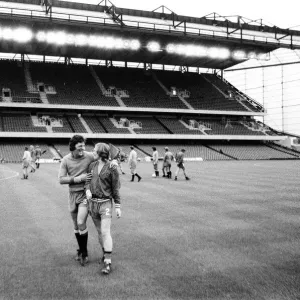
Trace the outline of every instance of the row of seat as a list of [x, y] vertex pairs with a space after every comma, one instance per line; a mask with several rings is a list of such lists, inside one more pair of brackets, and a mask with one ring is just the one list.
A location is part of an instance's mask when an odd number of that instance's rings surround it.
[[[110, 97], [104, 95], [105, 90], [112, 88], [116, 88], [125, 90], [129, 93], [129, 97], [122, 98], [124, 105], [128, 107], [162, 108], [179, 109], [191, 109], [177, 96], [172, 97], [166, 93], [174, 86], [181, 90], [186, 88], [190, 93], [190, 97], [184, 100], [195, 109], [238, 111], [243, 111], [256, 110], [249, 103], [247, 108], [234, 99], [228, 99], [211, 83], [201, 75], [194, 73], [185, 73], [165, 71], [146, 71], [142, 69], [114, 68], [110, 68], [94, 66], [95, 76], [90, 67], [83, 65], [67, 65], [61, 64], [32, 62], [24, 67], [20, 62], [10, 61], [0, 61], [0, 92], [5, 88], [10, 88], [12, 92], [12, 101], [23, 102], [29, 101], [36, 103], [43, 102], [38, 93], [36, 83], [43, 83], [47, 86], [53, 86], [56, 92], [51, 93], [47, 93], [47, 99], [50, 104], [61, 104], [97, 106], [121, 106], [114, 96]], [[97, 82], [97, 77], [102, 83]], [[35, 93], [30, 89], [35, 88]], [[227, 85], [223, 81], [222, 85]], [[161, 85], [166, 87], [166, 91]]]
[[[186, 150], [185, 155], [186, 158], [201, 158], [206, 161], [217, 160], [230, 160], [234, 159], [243, 160], [253, 160], [286, 159], [300, 159], [300, 153], [291, 150], [290, 153], [281, 147], [272, 145], [264, 144], [259, 142], [250, 144], [248, 143], [236, 143], [232, 142], [227, 144], [221, 143], [197, 144], [193, 145], [187, 144], [176, 144], [168, 143], [164, 145], [160, 144], [139, 144], [135, 145], [139, 158], [144, 158], [147, 156], [152, 156], [153, 151], [151, 147], [155, 146], [159, 153], [159, 157], [163, 157], [165, 152], [164, 146], [167, 146], [174, 155], [183, 148]], [[21, 162], [25, 146], [29, 146], [29, 143], [23, 142], [5, 142], [0, 145], [0, 159], [4, 158], [6, 162]], [[48, 151], [41, 158], [52, 159], [56, 157], [62, 157], [70, 152], [69, 147], [67, 142], [55, 142], [50, 144], [43, 142], [39, 142], [40, 149]], [[124, 152], [129, 156], [130, 149], [128, 144], [124, 144], [116, 143], [115, 146], [119, 147]], [[86, 146], [86, 151], [92, 151], [97, 140], [91, 140]]]
[[[61, 122], [62, 126], [52, 126], [52, 131], [56, 133], [71, 133], [75, 132], [82, 133], [94, 133], [139, 134], [169, 134], [218, 135], [265, 135], [263, 132], [251, 130], [237, 121], [226, 124], [220, 119], [211, 119], [205, 120], [205, 125], [210, 126], [202, 130], [189, 128], [189, 118], [186, 117], [181, 120], [175, 117], [128, 117], [129, 121], [137, 124], [141, 124], [141, 127], [133, 127], [129, 128], [125, 127], [120, 127], [117, 125], [120, 121], [121, 117], [110, 118], [105, 116], [89, 115], [82, 115], [82, 120], [78, 116], [74, 114], [72, 115], [66, 115], [54, 116], [62, 121]], [[30, 113], [15, 114], [17, 113], [2, 113], [0, 116], [0, 130], [3, 131], [28, 132], [45, 132], [47, 131], [46, 127], [34, 126]], [[201, 119], [197, 118], [195, 119], [201, 124]]]

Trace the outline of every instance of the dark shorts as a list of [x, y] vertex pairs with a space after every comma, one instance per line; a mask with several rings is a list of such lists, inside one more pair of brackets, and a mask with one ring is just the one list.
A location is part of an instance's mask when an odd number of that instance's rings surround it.
[[178, 168], [185, 170], [184, 164], [183, 163], [179, 163], [177, 164]]
[[89, 201], [89, 213], [93, 219], [103, 219], [112, 218], [112, 211], [113, 207], [112, 200], [110, 200], [103, 202], [97, 202], [90, 200]]
[[87, 202], [85, 193], [82, 189], [82, 191], [69, 191], [69, 203], [68, 201], [69, 210], [71, 213], [75, 213], [78, 212], [78, 207], [79, 205], [83, 206], [87, 206]]

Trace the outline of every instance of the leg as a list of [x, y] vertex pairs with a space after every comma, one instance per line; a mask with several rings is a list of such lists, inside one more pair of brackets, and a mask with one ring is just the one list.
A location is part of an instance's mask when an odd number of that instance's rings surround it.
[[88, 230], [86, 225], [86, 221], [88, 216], [88, 212], [87, 205], [81, 203], [78, 208], [77, 222], [79, 230], [80, 238], [80, 244], [81, 248], [80, 248], [82, 256], [81, 264], [84, 265], [87, 263], [88, 249], [87, 251], [88, 234]]
[[101, 248], [103, 252], [103, 261], [104, 259], [104, 251], [105, 253], [104, 249], [102, 237], [101, 228], [101, 218], [92, 217], [92, 219], [98, 234], [98, 240]]
[[178, 166], [175, 172], [175, 180], [177, 180], [177, 178], [179, 171], [180, 168]]
[[102, 273], [107, 275], [110, 273], [111, 269], [111, 264], [112, 252], [113, 244], [111, 234], [111, 229], [110, 231], [111, 225], [111, 218], [105, 218], [101, 220], [101, 226], [102, 236], [104, 251], [104, 265], [102, 269]]

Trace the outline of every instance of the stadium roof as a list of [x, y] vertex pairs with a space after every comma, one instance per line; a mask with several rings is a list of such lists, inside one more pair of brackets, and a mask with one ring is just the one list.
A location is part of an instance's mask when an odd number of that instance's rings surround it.
[[[226, 69], [254, 57], [265, 60], [269, 58], [265, 54], [279, 48], [285, 48], [300, 49], [300, 31], [281, 29], [275, 26], [271, 27], [263, 24], [262, 20], [249, 20], [240, 16], [235, 18], [223, 17], [215, 13], [201, 18], [190, 17], [178, 15], [169, 10], [155, 11], [144, 11], [115, 7], [109, 0], [104, 0], [98, 5], [85, 4], [52, 0], [52, 6], [40, 7], [40, 0], [8, 0], [0, 2], [0, 51], [5, 52], [75, 57], [106, 60], [150, 63], [155, 64], [188, 66], [217, 69]], [[30, 29], [35, 37], [40, 33], [44, 34], [44, 40], [34, 38], [26, 43], [7, 38], [1, 40], [1, 27], [6, 29], [15, 27], [17, 22], [17, 26]], [[108, 40], [102, 40], [102, 46], [95, 47], [83, 42], [78, 43], [78, 36], [85, 40], [92, 36], [97, 37], [113, 38], [118, 40], [119, 47], [108, 48]], [[58, 42], [53, 36], [59, 37], [56, 33], [66, 33], [73, 36], [77, 41], [73, 43]], [[140, 47], [134, 50], [119, 44], [123, 42], [138, 41]], [[52, 42], [46, 39], [47, 33], [52, 34]], [[151, 49], [153, 44], [155, 49]]]

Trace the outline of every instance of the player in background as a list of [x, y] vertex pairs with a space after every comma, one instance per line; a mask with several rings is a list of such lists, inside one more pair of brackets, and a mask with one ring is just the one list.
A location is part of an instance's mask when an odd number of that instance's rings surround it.
[[167, 173], [168, 174], [164, 177], [171, 178], [172, 178], [171, 165], [171, 163], [174, 158], [173, 153], [169, 151], [168, 147], [165, 147], [165, 152], [163, 162], [164, 168]]
[[138, 178], [138, 183], [142, 178], [137, 174], [136, 170], [137, 166], [137, 153], [134, 149], [134, 146], [130, 146], [131, 151], [130, 152], [128, 161], [132, 176], [131, 182], [132, 181], [133, 183], [135, 176]]
[[153, 151], [153, 155], [152, 157], [153, 161], [153, 165], [155, 174], [153, 174], [153, 177], [159, 177], [158, 164], [158, 152], [156, 148], [157, 147], [152, 147]]
[[29, 149], [31, 157], [31, 161], [30, 164], [31, 170], [30, 172], [34, 173], [36, 171], [35, 158], [35, 149], [33, 145], [30, 145]]
[[98, 233], [98, 239], [103, 252], [103, 256], [102, 261], [103, 263], [102, 274], [109, 274], [111, 270], [111, 262], [113, 246], [113, 243], [111, 235], [111, 229], [113, 202], [114, 202], [116, 214], [119, 219], [121, 216], [121, 208], [119, 191], [120, 185], [119, 173], [117, 169], [110, 168], [109, 156], [110, 146], [104, 143], [96, 143], [94, 150], [94, 155], [97, 159], [97, 161], [91, 163], [87, 172], [92, 174], [91, 180], [85, 184], [86, 197], [88, 201], [89, 213], [91, 216]]
[[122, 168], [122, 162], [124, 162], [126, 157], [126, 155], [122, 150], [122, 148], [117, 148], [119, 149], [119, 153], [117, 159], [120, 170], [123, 175], [125, 174], [125, 173]]
[[175, 180], [177, 180], [177, 177], [180, 169], [182, 169], [186, 180], [190, 180], [190, 179], [186, 174], [184, 164], [184, 157], [185, 149], [180, 149], [182, 150], [177, 153], [176, 154], [175, 159], [177, 164], [177, 168], [175, 174]]
[[29, 147], [25, 147], [25, 149], [22, 160], [23, 177], [23, 179], [28, 179], [28, 168], [31, 163], [31, 157], [30, 152], [28, 148]]
[[39, 169], [40, 165], [40, 160], [42, 153], [42, 152], [41, 148], [37, 145], [35, 149], [35, 159], [36, 169]]

